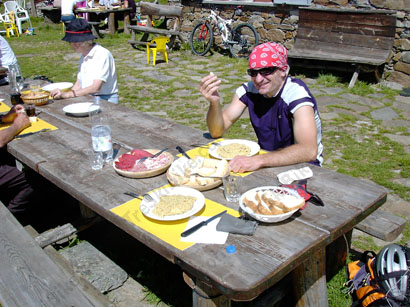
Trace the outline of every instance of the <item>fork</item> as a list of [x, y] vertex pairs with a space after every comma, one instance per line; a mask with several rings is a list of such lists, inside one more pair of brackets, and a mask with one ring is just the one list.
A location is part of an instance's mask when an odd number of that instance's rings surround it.
[[165, 148], [155, 154], [153, 154], [150, 156], [141, 158], [137, 163], [137, 164], [141, 163], [147, 159], [150, 158], [154, 158], [158, 156], [164, 152], [168, 150], [168, 148]]
[[213, 145], [217, 146], [221, 146], [222, 145], [218, 142], [210, 142], [212, 143], [204, 144], [192, 144], [189, 146], [193, 147], [208, 148], [209, 148]]
[[143, 200], [145, 198], [149, 202], [153, 201], [153, 199], [150, 195], [146, 193], [142, 194], [138, 194], [131, 192], [124, 192], [124, 194], [140, 199], [141, 196]]

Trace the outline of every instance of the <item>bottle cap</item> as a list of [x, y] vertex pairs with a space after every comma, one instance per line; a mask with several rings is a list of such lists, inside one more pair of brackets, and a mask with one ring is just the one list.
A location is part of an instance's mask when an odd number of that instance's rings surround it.
[[236, 248], [235, 245], [229, 245], [226, 247], [226, 251], [228, 254], [232, 254], [236, 252]]

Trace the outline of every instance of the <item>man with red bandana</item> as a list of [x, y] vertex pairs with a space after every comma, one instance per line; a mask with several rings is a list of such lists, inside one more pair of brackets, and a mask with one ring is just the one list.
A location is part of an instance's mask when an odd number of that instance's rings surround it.
[[304, 82], [288, 76], [289, 68], [287, 61], [287, 49], [278, 43], [265, 43], [255, 47], [250, 55], [248, 73], [251, 77], [251, 81], [243, 84], [237, 89], [231, 103], [223, 111], [220, 103], [219, 88], [221, 81], [212, 73], [202, 79], [200, 85], [200, 91], [210, 104], [207, 116], [207, 123], [211, 136], [215, 138], [221, 137], [224, 133], [242, 114], [247, 106], [248, 108], [251, 122], [257, 136], [258, 142], [262, 149], [270, 151], [266, 154], [251, 157], [237, 156], [228, 163], [232, 171], [237, 172], [251, 171], [265, 167], [290, 165], [298, 163], [307, 162], [320, 166], [323, 161], [323, 146], [321, 142], [321, 122], [316, 102], [313, 96]]

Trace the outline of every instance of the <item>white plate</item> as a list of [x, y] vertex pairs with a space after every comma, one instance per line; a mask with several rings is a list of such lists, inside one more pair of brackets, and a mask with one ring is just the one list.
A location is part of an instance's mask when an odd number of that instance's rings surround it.
[[249, 156], [251, 156], [255, 155], [260, 151], [260, 147], [258, 143], [252, 141], [240, 139], [231, 139], [227, 140], [224, 140], [216, 143], [220, 144], [218, 145], [212, 144], [209, 149], [209, 154], [215, 158], [220, 159], [232, 160], [230, 159], [224, 158], [220, 156], [217, 152], [218, 147], [220, 147], [219, 145], [230, 145], [228, 144], [236, 143], [243, 144], [249, 146], [251, 151], [250, 152]]
[[[74, 116], [87, 116], [89, 115], [90, 107], [93, 104], [88, 102], [87, 102], [85, 103], [76, 103], [68, 105], [63, 108], [63, 111], [68, 114], [70, 114]], [[94, 106], [91, 111], [95, 111], [99, 109], [99, 107], [98, 106]]]
[[73, 83], [69, 82], [60, 82], [56, 83], [52, 83], [47, 85], [41, 88], [45, 91], [47, 91], [49, 92], [55, 89], [65, 90], [70, 89], [73, 85]]
[[[199, 191], [192, 188], [184, 187], [172, 187], [168, 188], [164, 188], [150, 193], [154, 201], [148, 202], [145, 197], [141, 202], [140, 207], [141, 212], [146, 216], [153, 219], [157, 220], [166, 221], [172, 221], [187, 218], [195, 214], [201, 210], [205, 204], [205, 198], [203, 194]], [[177, 195], [192, 196], [197, 198], [194, 204], [192, 209], [182, 214], [162, 217], [156, 215], [152, 213], [155, 207], [159, 203], [160, 197], [165, 195]]]
[[281, 194], [286, 194], [294, 196], [298, 198], [303, 198], [294, 190], [277, 186], [263, 186], [259, 187], [249, 190], [241, 195], [239, 202], [240, 208], [246, 213], [255, 219], [263, 222], [270, 223], [274, 223], [279, 222], [285, 220], [294, 214], [294, 213], [300, 209], [293, 210], [283, 214], [271, 215], [264, 215], [255, 213], [243, 203], [243, 200], [248, 194], [263, 190], [263, 191], [268, 190], [274, 191]]

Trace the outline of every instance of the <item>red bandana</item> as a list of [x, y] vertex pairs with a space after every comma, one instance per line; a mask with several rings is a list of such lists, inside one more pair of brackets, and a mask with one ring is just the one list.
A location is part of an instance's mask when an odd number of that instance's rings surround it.
[[257, 69], [267, 67], [277, 67], [284, 71], [288, 68], [287, 59], [287, 49], [280, 44], [268, 42], [269, 43], [264, 43], [257, 46], [253, 49], [251, 54], [249, 58], [249, 69]]

